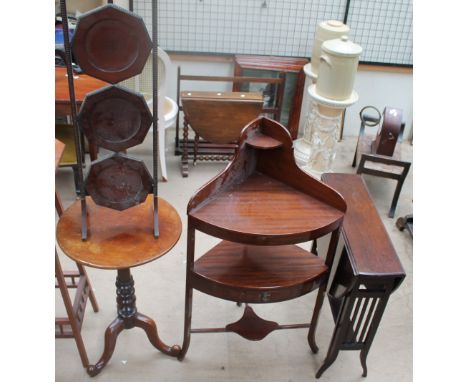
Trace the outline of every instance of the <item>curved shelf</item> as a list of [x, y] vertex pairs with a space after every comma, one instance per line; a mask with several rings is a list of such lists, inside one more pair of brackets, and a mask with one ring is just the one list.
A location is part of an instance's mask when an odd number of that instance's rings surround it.
[[196, 221], [196, 229], [223, 239], [252, 244], [292, 244], [311, 240], [332, 231], [343, 216], [342, 212], [313, 197], [291, 187], [273, 178], [258, 172], [254, 172], [243, 182], [223, 190], [190, 212], [189, 216]]
[[246, 144], [252, 147], [259, 149], [272, 149], [280, 147], [284, 144], [283, 143], [275, 139], [265, 135], [258, 133], [260, 134], [255, 134], [251, 136], [246, 140]]
[[213, 296], [238, 302], [257, 303], [267, 303], [283, 301], [301, 296], [316, 288], [321, 283], [328, 272], [328, 268], [322, 259], [295, 245], [275, 246], [254, 246], [225, 241], [222, 241], [195, 262], [192, 274], [194, 287], [198, 290]]

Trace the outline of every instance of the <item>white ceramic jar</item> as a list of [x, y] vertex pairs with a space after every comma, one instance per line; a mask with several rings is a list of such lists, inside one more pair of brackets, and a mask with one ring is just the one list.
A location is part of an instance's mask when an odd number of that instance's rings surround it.
[[319, 66], [319, 60], [321, 53], [321, 49], [323, 42], [328, 40], [340, 38], [343, 35], [348, 35], [349, 31], [349, 27], [340, 21], [334, 20], [328, 20], [320, 23], [316, 29], [311, 59], [311, 69], [313, 77], [316, 79], [318, 74]]
[[334, 100], [345, 100], [351, 97], [354, 85], [355, 76], [357, 69], [362, 48], [358, 45], [349, 40], [347, 36], [342, 36], [338, 39], [325, 41], [322, 45], [322, 53], [319, 59], [320, 60], [316, 90], [320, 96]]

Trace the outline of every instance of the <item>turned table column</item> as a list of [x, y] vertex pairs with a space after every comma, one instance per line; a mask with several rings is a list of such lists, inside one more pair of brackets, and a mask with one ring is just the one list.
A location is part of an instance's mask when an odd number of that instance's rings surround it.
[[65, 254], [80, 264], [103, 269], [112, 269], [117, 270], [116, 288], [117, 316], [107, 328], [105, 332], [103, 353], [96, 364], [87, 366], [87, 371], [90, 376], [95, 376], [104, 368], [111, 358], [115, 348], [118, 336], [123, 330], [138, 327], [144, 330], [151, 344], [160, 351], [170, 356], [177, 357], [181, 351], [179, 345], [169, 346], [162, 342], [158, 335], [156, 321], [137, 311], [134, 281], [129, 268], [150, 262], [164, 255], [176, 244], [180, 236], [182, 227], [180, 217], [174, 208], [163, 199], [159, 198], [158, 204], [159, 208], [160, 235], [156, 239], [153, 234], [153, 196], [149, 195], [144, 203], [122, 211], [118, 211], [98, 206], [88, 197], [87, 202], [89, 235], [86, 241], [81, 240], [80, 220], [81, 216], [80, 201], [75, 202], [62, 215], [57, 226], [57, 242]]

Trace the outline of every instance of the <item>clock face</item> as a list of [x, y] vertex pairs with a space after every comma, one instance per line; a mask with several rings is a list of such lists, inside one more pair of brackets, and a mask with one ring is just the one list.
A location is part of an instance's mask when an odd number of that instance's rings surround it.
[[126, 156], [121, 154], [114, 154], [114, 155], [93, 163], [88, 174], [86, 181], [86, 190], [96, 204], [102, 206], [118, 210], [123, 210], [139, 204], [145, 201], [148, 194], [151, 193], [153, 184], [151, 176], [143, 162]]
[[89, 141], [98, 146], [114, 151], [121, 151], [142, 143], [152, 123], [152, 115], [143, 96], [142, 95], [117, 86], [110, 86], [88, 94], [85, 99], [79, 113], [78, 119], [82, 130]]
[[86, 13], [79, 17], [73, 41], [73, 53], [79, 65], [84, 72], [92, 76], [113, 84], [117, 83], [141, 73], [152, 49], [152, 43], [142, 18], [124, 9], [114, 5], [109, 4]]

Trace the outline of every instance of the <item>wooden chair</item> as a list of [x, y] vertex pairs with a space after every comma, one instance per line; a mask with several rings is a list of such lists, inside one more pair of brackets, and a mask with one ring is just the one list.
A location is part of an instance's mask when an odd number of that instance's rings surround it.
[[[268, 84], [275, 87], [274, 95], [274, 103], [272, 107], [264, 105], [262, 109], [262, 113], [273, 116], [271, 117], [275, 120], [279, 122], [282, 108], [285, 88], [286, 73], [279, 73], [279, 78], [258, 77], [236, 76], [231, 77], [227, 76], [211, 76], [185, 75], [181, 74], [180, 66], [177, 67], [177, 97], [178, 113], [176, 121], [175, 155], [182, 155], [184, 147], [183, 144], [183, 138], [180, 138], [180, 120], [179, 115], [183, 108], [181, 101], [181, 81], [188, 81], [228, 82], [238, 86], [244, 83], [255, 83]], [[228, 160], [232, 158], [235, 148], [231, 145], [225, 146], [198, 139], [197, 145], [199, 157], [207, 156], [210, 160]], [[195, 142], [197, 138], [187, 140], [188, 157], [193, 160]]]
[[[163, 181], [167, 181], [167, 171], [165, 153], [165, 130], [171, 125], [165, 121], [166, 110], [172, 106], [166, 96], [168, 92], [168, 82], [172, 76], [173, 70], [173, 66], [169, 56], [163, 49], [158, 48], [158, 131], [158, 145], [159, 161], [161, 169], [161, 176]], [[147, 101], [149, 107], [152, 109], [153, 100], [152, 81], [152, 56], [150, 56], [141, 74], [135, 77], [121, 83], [137, 92], [141, 92]]]
[[[89, 362], [83, 340], [81, 334], [81, 329], [88, 297], [90, 299], [94, 312], [98, 312], [99, 308], [90, 282], [86, 272], [83, 266], [77, 263], [77, 271], [63, 271], [56, 248], [55, 248], [55, 273], [56, 283], [55, 287], [60, 290], [67, 314], [67, 317], [55, 317], [55, 338], [74, 338], [77, 345], [81, 360], [84, 367], [88, 366]], [[65, 150], [65, 145], [56, 139], [55, 169], [57, 169]], [[55, 191], [55, 203], [57, 215], [61, 216], [63, 212], [63, 208], [60, 197], [56, 189]], [[68, 289], [76, 289], [75, 297], [73, 303]]]
[[[385, 178], [397, 180], [397, 184], [391, 204], [388, 216], [393, 219], [401, 190], [404, 182], [411, 166], [411, 162], [401, 160], [401, 142], [405, 125], [400, 119], [389, 121], [392, 117], [385, 113], [381, 128], [376, 137], [365, 134], [365, 127], [377, 126], [382, 121], [382, 116], [376, 108], [371, 106], [366, 106], [360, 112], [361, 125], [358, 139], [352, 166], [355, 167], [358, 160], [359, 164], [356, 174], [367, 174]], [[393, 142], [385, 141], [383, 136], [388, 127], [389, 138], [396, 140]], [[368, 113], [372, 108], [378, 115], [372, 115]], [[383, 152], [390, 154], [390, 155], [379, 154]], [[393, 135], [390, 130], [393, 129]]]

